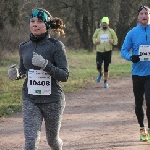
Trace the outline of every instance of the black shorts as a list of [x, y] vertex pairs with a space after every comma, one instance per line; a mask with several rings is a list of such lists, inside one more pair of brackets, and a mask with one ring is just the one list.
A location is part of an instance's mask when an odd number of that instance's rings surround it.
[[103, 62], [106, 64], [110, 64], [111, 63], [111, 59], [112, 51], [110, 50], [111, 51], [103, 52], [97, 52], [96, 55], [96, 64], [99, 66], [101, 66]]

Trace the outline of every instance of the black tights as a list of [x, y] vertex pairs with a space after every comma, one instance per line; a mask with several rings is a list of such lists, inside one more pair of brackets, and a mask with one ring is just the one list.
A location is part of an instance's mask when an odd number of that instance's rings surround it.
[[143, 124], [144, 118], [143, 103], [144, 99], [144, 95], [145, 93], [146, 107], [147, 107], [146, 110], [146, 114], [148, 121], [148, 128], [150, 128], [150, 76], [134, 76], [133, 74], [132, 78], [133, 84], [133, 90], [135, 98], [135, 113], [137, 117], [138, 122], [140, 126], [140, 127], [144, 127], [144, 122]]

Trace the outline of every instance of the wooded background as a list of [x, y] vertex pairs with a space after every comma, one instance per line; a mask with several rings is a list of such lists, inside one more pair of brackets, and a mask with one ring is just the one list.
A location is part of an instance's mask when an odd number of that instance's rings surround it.
[[119, 42], [116, 48], [120, 50], [123, 41], [126, 34], [132, 27], [136, 26], [137, 17], [138, 13], [137, 11], [139, 6], [143, 5], [150, 6], [150, 1], [148, 0], [99, 0], [44, 0], [0, 0], [0, 55], [4, 51], [13, 52], [17, 50], [20, 43], [29, 40], [29, 36], [30, 32], [29, 27], [29, 17], [32, 10], [36, 8], [43, 8], [49, 11], [53, 17], [59, 17], [63, 19], [66, 26], [65, 30], [66, 34], [65, 38], [58, 37], [65, 44], [66, 48], [70, 49], [75, 50], [85, 49], [89, 51], [93, 51], [95, 47], [93, 46], [92, 39], [93, 34], [95, 30], [99, 25], [100, 19], [104, 16], [109, 17], [110, 21], [110, 27], [116, 31], [118, 38]]

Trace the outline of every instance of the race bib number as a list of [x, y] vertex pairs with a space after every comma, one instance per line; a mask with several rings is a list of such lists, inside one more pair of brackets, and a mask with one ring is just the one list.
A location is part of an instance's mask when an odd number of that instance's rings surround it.
[[28, 94], [37, 95], [50, 95], [51, 93], [51, 76], [44, 71], [42, 70], [36, 70], [30, 69], [28, 72], [28, 84], [27, 82], [28, 88]]
[[109, 35], [107, 34], [101, 34], [100, 37], [100, 43], [110, 42], [109, 41]]
[[150, 61], [150, 45], [140, 45], [139, 48], [139, 55], [142, 55], [140, 57], [140, 61]]

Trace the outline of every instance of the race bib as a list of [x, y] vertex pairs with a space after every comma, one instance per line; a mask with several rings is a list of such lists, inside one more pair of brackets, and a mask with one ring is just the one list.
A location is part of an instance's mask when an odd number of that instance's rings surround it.
[[51, 76], [44, 71], [43, 70], [39, 70], [29, 69], [28, 74], [28, 84], [27, 82], [28, 88], [28, 94], [37, 95], [50, 95], [51, 93]]
[[139, 55], [142, 55], [140, 57], [140, 61], [150, 61], [150, 45], [140, 45], [139, 48]]
[[109, 41], [109, 35], [107, 34], [101, 34], [100, 37], [100, 43], [110, 42]]

